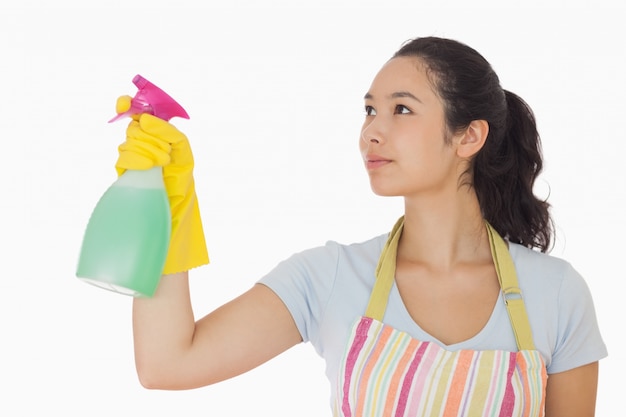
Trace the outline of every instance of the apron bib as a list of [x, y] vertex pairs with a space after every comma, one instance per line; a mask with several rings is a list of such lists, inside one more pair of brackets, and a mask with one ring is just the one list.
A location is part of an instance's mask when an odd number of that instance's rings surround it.
[[389, 294], [394, 282], [397, 248], [403, 225], [403, 216], [394, 227], [383, 249], [376, 271], [376, 279], [365, 315], [354, 324], [345, 355], [341, 363], [335, 403], [333, 407], [334, 416], [351, 417], [423, 416], [428, 417], [448, 416], [543, 417], [544, 413], [547, 375], [543, 359], [535, 348], [528, 319], [516, 276], [515, 268], [505, 243], [495, 230], [486, 223], [493, 260], [517, 343], [518, 352], [497, 350], [479, 351], [467, 350], [449, 351], [432, 342], [422, 342], [382, 322]]

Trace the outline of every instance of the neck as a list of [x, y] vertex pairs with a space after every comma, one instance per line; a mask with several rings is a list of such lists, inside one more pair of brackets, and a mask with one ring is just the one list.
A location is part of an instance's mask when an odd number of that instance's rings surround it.
[[449, 194], [445, 196], [424, 198], [405, 198], [405, 217], [404, 226], [398, 249], [398, 258], [404, 261], [419, 263], [443, 270], [450, 269], [460, 263], [482, 261], [491, 258], [484, 221], [474, 189], [463, 187], [456, 190], [452, 199]]

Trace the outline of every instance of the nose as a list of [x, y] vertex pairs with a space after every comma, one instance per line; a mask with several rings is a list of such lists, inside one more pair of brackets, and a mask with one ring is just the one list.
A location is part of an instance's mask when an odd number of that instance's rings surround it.
[[361, 139], [365, 144], [374, 143], [378, 144], [383, 142], [383, 134], [380, 128], [380, 123], [376, 123], [376, 118], [368, 123], [363, 125], [361, 132]]

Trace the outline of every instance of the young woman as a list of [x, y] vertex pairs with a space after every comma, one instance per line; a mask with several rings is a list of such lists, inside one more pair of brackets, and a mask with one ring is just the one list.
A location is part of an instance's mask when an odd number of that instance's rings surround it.
[[[599, 360], [608, 354], [599, 332], [592, 299], [584, 280], [567, 262], [547, 255], [553, 234], [548, 204], [533, 196], [533, 184], [542, 167], [539, 137], [532, 111], [521, 98], [502, 88], [490, 64], [472, 48], [453, 40], [431, 37], [408, 41], [382, 66], [365, 95], [365, 117], [358, 145], [375, 194], [404, 197], [405, 211], [390, 233], [351, 246], [334, 243], [298, 253], [278, 265], [247, 292], [197, 321], [192, 316], [187, 271], [208, 261], [194, 188], [193, 160], [186, 136], [170, 124], [146, 114], [131, 122], [116, 165], [119, 171], [162, 165], [173, 216], [172, 239], [163, 278], [154, 298], [134, 300], [133, 317], [137, 371], [142, 384], [147, 388], [186, 389], [215, 383], [248, 371], [300, 342], [310, 342], [326, 361], [334, 416], [594, 416]], [[128, 98], [119, 98], [118, 113], [128, 108]]]

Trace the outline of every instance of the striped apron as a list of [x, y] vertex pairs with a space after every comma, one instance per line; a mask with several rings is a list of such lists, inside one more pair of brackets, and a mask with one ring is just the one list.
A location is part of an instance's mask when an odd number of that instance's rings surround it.
[[517, 343], [518, 352], [495, 350], [479, 351], [467, 350], [449, 351], [432, 342], [422, 342], [382, 322], [389, 294], [394, 282], [397, 247], [405, 218], [401, 217], [394, 227], [385, 245], [378, 263], [375, 282], [365, 316], [357, 320], [352, 330], [347, 350], [341, 363], [333, 410], [336, 417], [437, 416], [494, 416], [499, 417], [520, 416], [544, 416], [547, 375], [544, 361], [534, 346], [530, 326], [518, 284], [514, 266], [505, 242], [490, 225], [486, 223], [493, 260]]

